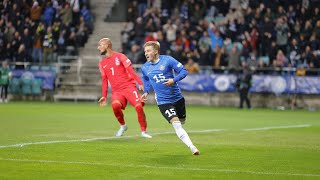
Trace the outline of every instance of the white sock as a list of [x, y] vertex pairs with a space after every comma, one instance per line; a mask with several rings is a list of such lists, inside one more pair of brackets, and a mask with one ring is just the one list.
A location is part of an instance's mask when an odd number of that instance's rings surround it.
[[188, 135], [186, 131], [184, 130], [180, 121], [174, 121], [173, 123], [172, 121], [172, 126], [173, 126], [177, 135], [183, 142], [185, 144], [189, 147], [193, 146], [193, 144]]

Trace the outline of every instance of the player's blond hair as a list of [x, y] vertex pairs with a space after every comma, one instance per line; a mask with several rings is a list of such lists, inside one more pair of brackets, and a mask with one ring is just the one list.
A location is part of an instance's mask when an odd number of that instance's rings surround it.
[[99, 40], [99, 43], [103, 42], [104, 43], [109, 44], [109, 47], [112, 48], [112, 43], [110, 39], [108, 38], [103, 38]]
[[143, 47], [144, 47], [144, 48], [148, 46], [152, 46], [154, 50], [156, 50], [158, 53], [160, 50], [160, 43], [157, 41], [149, 41], [145, 43]]

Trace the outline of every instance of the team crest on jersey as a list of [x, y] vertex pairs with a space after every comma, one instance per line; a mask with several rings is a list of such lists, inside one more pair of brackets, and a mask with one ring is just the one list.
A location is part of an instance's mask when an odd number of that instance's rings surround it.
[[120, 64], [120, 62], [117, 56], [115, 59], [115, 63], [118, 67]]
[[159, 70], [164, 70], [165, 68], [164, 64], [163, 66], [162, 64], [159, 68]]

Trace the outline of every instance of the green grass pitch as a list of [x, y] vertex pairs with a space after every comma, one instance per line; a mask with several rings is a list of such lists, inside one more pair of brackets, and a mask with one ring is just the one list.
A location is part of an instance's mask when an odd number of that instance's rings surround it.
[[156, 106], [149, 105], [145, 107], [148, 123], [148, 132], [153, 136], [152, 140], [139, 137], [139, 127], [134, 109], [130, 106], [124, 111], [127, 124], [129, 128], [124, 137], [118, 138], [113, 137], [119, 126], [113, 115], [110, 105], [106, 107], [100, 107], [96, 104], [90, 103], [69, 103], [13, 102], [8, 104], [0, 104], [0, 179], [167, 179], [320, 179], [320, 111], [313, 112], [302, 110], [293, 111], [289, 110], [282, 111], [267, 109], [240, 110], [235, 108], [224, 108], [197, 106], [187, 106], [187, 113], [188, 119], [184, 127], [194, 143], [201, 152], [201, 156], [192, 156], [190, 151], [174, 133], [172, 126], [165, 121]]

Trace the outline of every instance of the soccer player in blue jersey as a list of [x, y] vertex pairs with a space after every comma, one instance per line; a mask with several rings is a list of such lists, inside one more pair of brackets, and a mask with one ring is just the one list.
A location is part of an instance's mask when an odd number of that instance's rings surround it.
[[[155, 97], [160, 111], [167, 121], [172, 124], [178, 137], [189, 147], [193, 155], [199, 155], [200, 153], [198, 149], [194, 146], [187, 133], [181, 125], [185, 123], [186, 115], [185, 100], [181, 93], [180, 89], [176, 83], [181, 80], [187, 76], [188, 72], [184, 67], [184, 66], [171, 56], [159, 55], [160, 46], [159, 42], [155, 41], [149, 41], [144, 44], [145, 58], [146, 56], [147, 62], [142, 66], [142, 70], [144, 85], [144, 94], [140, 97], [146, 102], [148, 94], [152, 88], [155, 92]], [[175, 77], [173, 71], [175, 71], [177, 75]]]

